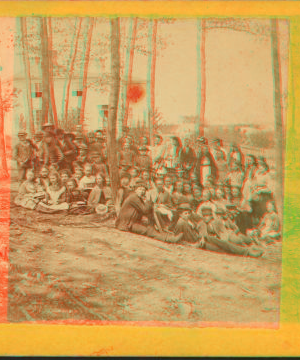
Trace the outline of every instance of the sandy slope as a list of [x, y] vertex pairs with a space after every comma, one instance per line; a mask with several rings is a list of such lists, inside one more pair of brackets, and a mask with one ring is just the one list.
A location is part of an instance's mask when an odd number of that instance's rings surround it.
[[10, 258], [9, 281], [9, 299], [8, 316], [10, 321], [57, 320], [161, 321], [182, 321], [191, 323], [223, 321], [249, 323], [276, 322], [279, 316], [280, 277], [281, 269], [281, 244], [267, 246], [263, 258], [255, 259], [213, 253], [180, 245], [170, 245], [138, 235], [121, 232], [113, 228], [113, 220], [103, 224], [98, 223], [95, 215], [79, 216], [46, 216], [12, 207], [11, 212]]

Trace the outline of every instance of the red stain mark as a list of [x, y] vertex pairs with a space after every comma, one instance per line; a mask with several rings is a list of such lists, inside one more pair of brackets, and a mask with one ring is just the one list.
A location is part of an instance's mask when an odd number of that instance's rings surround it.
[[145, 95], [145, 92], [143, 87], [139, 85], [130, 85], [128, 88], [127, 92], [127, 96], [129, 101], [135, 103], [137, 103], [143, 99]]

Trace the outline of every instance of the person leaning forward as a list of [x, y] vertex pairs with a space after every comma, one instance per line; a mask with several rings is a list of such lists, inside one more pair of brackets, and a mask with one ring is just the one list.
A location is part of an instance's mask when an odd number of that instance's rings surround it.
[[173, 243], [177, 243], [182, 239], [183, 235], [182, 233], [175, 235], [161, 231], [162, 232], [157, 231], [152, 225], [143, 225], [142, 220], [143, 216], [152, 217], [153, 213], [153, 203], [150, 201], [145, 201], [146, 185], [142, 182], [137, 182], [135, 186], [135, 191], [128, 196], [124, 202], [121, 208], [118, 216], [116, 222], [116, 226], [119, 230], [123, 231], [127, 231], [141, 235], [147, 236], [158, 240]]
[[199, 246], [206, 250], [214, 251], [223, 253], [227, 253], [237, 255], [255, 257], [260, 257], [263, 252], [261, 249], [253, 247], [245, 247], [234, 244], [230, 242], [227, 238], [223, 236], [222, 232], [218, 225], [213, 218], [213, 213], [211, 208], [202, 208], [202, 218], [204, 222], [200, 228], [199, 227], [199, 231], [201, 238]]

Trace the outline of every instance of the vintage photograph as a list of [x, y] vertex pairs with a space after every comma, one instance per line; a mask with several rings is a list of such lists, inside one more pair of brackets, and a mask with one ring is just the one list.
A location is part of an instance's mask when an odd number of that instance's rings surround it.
[[287, 111], [289, 52], [289, 20], [244, 18], [199, 18], [185, 19], [163, 18], [68, 18], [25, 17], [0, 19], [0, 138], [1, 212], [9, 211], [9, 244], [0, 246], [1, 257], [8, 260], [7, 322], [109, 323], [129, 323], [161, 325], [278, 327], [280, 319], [281, 261], [283, 216], [285, 152], [285, 128]]

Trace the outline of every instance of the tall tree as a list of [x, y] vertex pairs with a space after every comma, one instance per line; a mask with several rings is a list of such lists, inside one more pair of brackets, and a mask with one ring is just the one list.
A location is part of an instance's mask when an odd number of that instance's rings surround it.
[[28, 46], [27, 25], [26, 21], [26, 17], [22, 17], [18, 19], [20, 23], [21, 36], [22, 50], [25, 72], [25, 76], [27, 92], [28, 113], [29, 117], [29, 126], [30, 134], [33, 135], [35, 131], [34, 120], [33, 109], [32, 96], [32, 92], [31, 73], [29, 55]]
[[150, 142], [153, 146], [153, 120], [155, 112], [155, 79], [156, 61], [157, 43], [156, 45], [158, 20], [154, 19], [149, 21], [148, 45], [149, 53], [148, 57], [147, 78], [147, 103], [148, 107], [149, 125], [149, 132]]
[[200, 136], [204, 136], [205, 118], [206, 93], [206, 53], [205, 48], [206, 28], [205, 30], [206, 23], [204, 19], [198, 19], [197, 22], [197, 115], [197, 134]]
[[51, 112], [53, 120], [54, 123], [57, 128], [58, 126], [57, 111], [56, 107], [54, 91], [54, 80], [53, 75], [54, 77], [53, 70], [53, 52], [52, 31], [52, 24], [51, 17], [49, 17], [48, 20], [48, 61], [49, 71], [48, 69], [49, 75], [49, 84]]
[[85, 50], [84, 65], [83, 69], [82, 86], [82, 96], [80, 110], [80, 124], [83, 124], [84, 121], [85, 107], [87, 92], [87, 78], [88, 70], [90, 55], [91, 44], [95, 19], [93, 18], [88, 18], [89, 23], [88, 24], [87, 40], [85, 44]]
[[278, 210], [282, 216], [283, 213], [283, 205], [284, 183], [284, 178], [283, 174], [284, 170], [284, 132], [283, 125], [282, 102], [282, 88], [281, 79], [280, 56], [280, 48], [278, 30], [278, 19], [271, 19], [271, 39], [272, 61], [273, 78], [274, 90], [274, 104], [275, 126], [275, 134], [276, 156], [276, 187], [275, 191], [277, 195]]
[[123, 127], [127, 127], [128, 117], [129, 103], [129, 99], [127, 95], [128, 84], [131, 84], [132, 80], [133, 65], [134, 57], [134, 51], [136, 38], [138, 18], [135, 18], [131, 20], [133, 22], [133, 26], [132, 31], [130, 34], [130, 42], [129, 57], [129, 61], [126, 62], [125, 67], [125, 80], [123, 98], [124, 109], [123, 114]]
[[42, 57], [41, 61], [42, 73], [42, 119], [43, 123], [47, 123], [49, 120], [49, 105], [50, 95], [49, 91], [50, 87], [49, 75], [49, 56], [48, 37], [47, 22], [47, 18], [41, 18], [41, 47]]
[[8, 177], [8, 172], [6, 158], [5, 144], [4, 129], [4, 113], [5, 115], [4, 108], [4, 103], [2, 95], [2, 84], [1, 75], [0, 78], [0, 179], [4, 179]]
[[[82, 22], [82, 18], [79, 18], [79, 23], [77, 27], [77, 18], [76, 20], [72, 44], [75, 46], [71, 48], [70, 59], [68, 66], [66, 71], [67, 75], [66, 81], [64, 87], [63, 95], [62, 114], [62, 119], [68, 120], [68, 116], [69, 99], [71, 84], [74, 71], [74, 66], [78, 49], [78, 44], [81, 28]], [[75, 45], [74, 42], [74, 37], [75, 39]], [[76, 33], [77, 30], [77, 35]]]
[[120, 83], [120, 62], [119, 39], [120, 35], [119, 26], [119, 18], [115, 18], [110, 20], [110, 34], [111, 56], [111, 85], [109, 99], [108, 129], [108, 134], [107, 138], [108, 142], [108, 157], [110, 169], [110, 173], [112, 188], [113, 198], [115, 201], [118, 187], [118, 175], [117, 152], [117, 141], [116, 137], [117, 121], [118, 103], [119, 99]]

